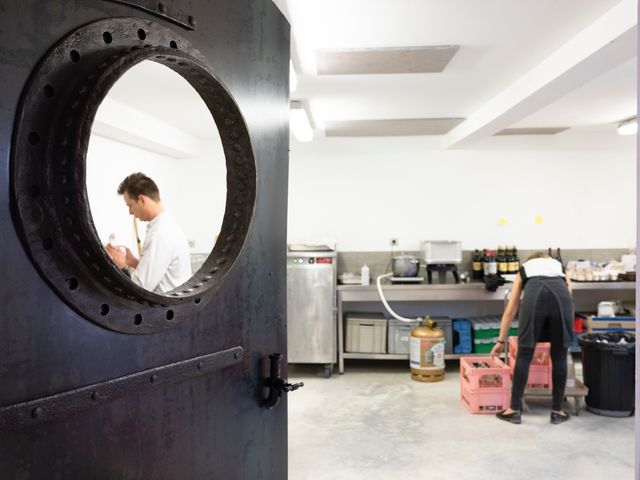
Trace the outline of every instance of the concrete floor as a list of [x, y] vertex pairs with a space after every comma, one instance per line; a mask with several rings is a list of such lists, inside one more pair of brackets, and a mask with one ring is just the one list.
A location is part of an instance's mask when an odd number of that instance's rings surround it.
[[422, 383], [411, 380], [405, 362], [353, 361], [346, 364], [345, 374], [325, 379], [319, 366], [289, 366], [289, 381], [304, 381], [305, 387], [289, 395], [289, 480], [362, 480], [499, 479], [608, 479], [623, 480], [634, 478], [634, 419], [603, 417], [581, 410], [580, 415], [561, 425], [549, 424], [550, 399], [532, 399], [528, 401], [531, 411], [524, 416], [521, 426], [500, 421], [492, 415], [470, 414], [459, 398], [459, 372], [458, 361], [449, 361], [445, 381], [437, 383]]

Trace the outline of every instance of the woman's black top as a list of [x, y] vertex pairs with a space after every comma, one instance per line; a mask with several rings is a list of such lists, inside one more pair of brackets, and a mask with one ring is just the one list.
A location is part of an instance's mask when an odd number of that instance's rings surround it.
[[548, 321], [561, 321], [563, 325], [563, 345], [566, 349], [572, 344], [574, 315], [574, 302], [566, 282], [561, 264], [556, 260], [549, 258], [531, 259], [524, 263], [519, 272], [523, 283], [523, 294], [518, 314], [519, 326], [519, 335], [518, 342], [520, 346], [533, 348], [537, 342], [547, 340], [536, 338], [534, 322], [536, 310], [539, 306], [541, 299], [540, 293], [544, 290], [550, 292], [559, 306], [560, 318], [553, 318]]

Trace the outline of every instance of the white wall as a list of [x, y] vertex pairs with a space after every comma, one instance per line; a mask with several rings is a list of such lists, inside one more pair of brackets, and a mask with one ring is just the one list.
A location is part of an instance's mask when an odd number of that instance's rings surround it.
[[[109, 234], [115, 232], [117, 241], [135, 251], [132, 221], [122, 197], [117, 194], [118, 185], [130, 173], [140, 171], [151, 177], [158, 184], [163, 204], [178, 219], [192, 245], [191, 253], [208, 253], [212, 248], [222, 222], [226, 197], [226, 170], [221, 145], [204, 143], [199, 157], [188, 159], [175, 159], [108, 139], [94, 134], [91, 138], [87, 155], [87, 187], [91, 211], [98, 234], [103, 243], [107, 243]], [[139, 231], [143, 241], [146, 228], [146, 222], [139, 222]]]
[[[501, 244], [514, 244], [523, 249], [545, 248], [549, 246], [565, 248], [627, 248], [635, 246], [635, 138], [612, 135], [567, 135], [554, 137], [516, 138], [494, 137], [469, 150], [441, 150], [435, 138], [317, 139], [308, 144], [291, 144], [288, 238], [292, 242], [328, 237], [335, 240], [339, 251], [388, 251], [390, 238], [399, 238], [401, 250], [417, 250], [422, 239], [462, 239], [464, 249], [491, 248]], [[535, 224], [535, 216], [542, 216], [542, 224]], [[498, 225], [501, 218], [506, 219], [508, 225]]]

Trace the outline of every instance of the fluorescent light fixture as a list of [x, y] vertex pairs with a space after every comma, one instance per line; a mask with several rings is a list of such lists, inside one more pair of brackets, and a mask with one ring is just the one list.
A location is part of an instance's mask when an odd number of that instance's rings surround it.
[[292, 61], [290, 59], [290, 77], [289, 79], [290, 93], [292, 93], [296, 91], [298, 82], [297, 75], [294, 68]]
[[302, 101], [292, 101], [290, 104], [290, 128], [296, 138], [300, 142], [310, 142], [313, 138], [313, 130], [305, 107]]
[[635, 135], [638, 130], [637, 117], [634, 117], [621, 122], [617, 128], [617, 133], [621, 135]]

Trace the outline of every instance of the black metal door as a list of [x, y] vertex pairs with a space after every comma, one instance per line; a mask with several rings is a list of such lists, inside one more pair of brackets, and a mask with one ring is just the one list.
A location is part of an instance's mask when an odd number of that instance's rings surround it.
[[[0, 337], [0, 479], [282, 479], [287, 477], [286, 400], [271, 409], [264, 408], [264, 359], [274, 352], [285, 352], [285, 261], [288, 152], [288, 89], [289, 25], [270, 0], [243, 1], [231, 0], [118, 1], [94, 0], [0, 0]], [[227, 164], [227, 203], [221, 234], [209, 258], [189, 282], [163, 297], [135, 286], [111, 264], [99, 244], [88, 207], [85, 180], [85, 156], [92, 120], [103, 96], [124, 71], [142, 60], [158, 61], [178, 72], [197, 90], [209, 108], [220, 131]]]

